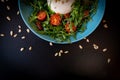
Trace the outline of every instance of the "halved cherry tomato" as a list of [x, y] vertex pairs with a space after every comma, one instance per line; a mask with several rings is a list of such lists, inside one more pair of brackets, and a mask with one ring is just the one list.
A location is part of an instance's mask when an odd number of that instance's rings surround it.
[[61, 24], [61, 18], [60, 14], [56, 13], [54, 14], [52, 14], [50, 18], [50, 21], [51, 25], [57, 26]]
[[37, 19], [41, 21], [44, 21], [46, 19], [47, 15], [45, 11], [39, 11], [37, 15]]
[[70, 32], [74, 31], [72, 32], [75, 32], [77, 28], [78, 27], [74, 26], [74, 23], [72, 23], [72, 31], [70, 29], [70, 23], [66, 23], [65, 28], [66, 32], [70, 33]]
[[43, 28], [39, 20], [38, 22], [37, 20], [36, 25], [37, 26], [39, 30], [43, 30]]

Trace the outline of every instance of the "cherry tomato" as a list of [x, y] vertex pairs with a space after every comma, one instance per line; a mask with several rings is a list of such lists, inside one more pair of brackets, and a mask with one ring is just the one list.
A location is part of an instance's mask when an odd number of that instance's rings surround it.
[[66, 32], [68, 32], [69, 33], [73, 31], [74, 33], [76, 31], [77, 27], [73, 25], [75, 24], [73, 22], [72, 24], [72, 31], [71, 30], [70, 32], [70, 26], [69, 28], [70, 24], [71, 23], [66, 23], [65, 28]]
[[51, 25], [57, 26], [60, 25], [61, 22], [61, 18], [60, 14], [54, 13], [56, 14], [53, 14], [51, 15], [50, 20]]
[[46, 19], [47, 15], [45, 11], [39, 11], [37, 15], [37, 19], [41, 21], [44, 21]]

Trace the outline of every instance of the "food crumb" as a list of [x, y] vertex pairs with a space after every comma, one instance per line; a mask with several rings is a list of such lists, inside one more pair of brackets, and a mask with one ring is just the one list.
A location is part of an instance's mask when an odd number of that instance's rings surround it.
[[21, 39], [25, 39], [25, 36], [22, 36]]
[[11, 18], [8, 16], [6, 16], [6, 19], [9, 21], [11, 21]]
[[106, 20], [101, 21], [104, 23], [106, 23]]
[[108, 57], [107, 62], [110, 63], [111, 61], [110, 57], [109, 59]]
[[24, 51], [25, 48], [21, 47], [23, 48], [20, 48], [21, 53], [23, 51]]
[[17, 11], [17, 15], [19, 15], [19, 13], [21, 12]]
[[4, 37], [6, 35], [2, 33], [3, 34], [0, 34], [1, 37]]
[[30, 29], [26, 29], [26, 32], [29, 33], [30, 33]]
[[105, 48], [101, 51], [106, 52], [107, 50], [107, 48]]
[[93, 44], [93, 46], [95, 50], [99, 49], [99, 46], [95, 44]]
[[23, 31], [20, 29], [18, 29], [18, 33], [21, 33]]
[[22, 26], [18, 25], [18, 28], [21, 29], [21, 27]]
[[86, 40], [86, 36], [85, 38], [82, 39]]
[[61, 56], [61, 53], [59, 51], [58, 56]]
[[89, 39], [85, 39], [87, 40], [85, 41], [89, 43], [91, 41]]
[[59, 53], [63, 53], [63, 50], [60, 50]]
[[65, 54], [69, 53], [69, 51], [64, 51]]
[[29, 49], [30, 52], [32, 50], [32, 46], [30, 46]]
[[104, 28], [108, 28], [108, 25], [106, 24], [104, 24]]
[[17, 34], [14, 34], [13, 36], [14, 38], [17, 37]]
[[83, 49], [83, 46], [81, 45], [78, 46], [80, 47], [78, 48]]
[[13, 31], [10, 31], [10, 36], [13, 36]]
[[6, 6], [7, 10], [10, 10], [10, 6], [6, 5], [8, 6]]
[[58, 52], [57, 54], [56, 52], [54, 56], [58, 56]]
[[53, 43], [51, 42], [48, 43], [50, 44], [48, 45], [53, 46]]

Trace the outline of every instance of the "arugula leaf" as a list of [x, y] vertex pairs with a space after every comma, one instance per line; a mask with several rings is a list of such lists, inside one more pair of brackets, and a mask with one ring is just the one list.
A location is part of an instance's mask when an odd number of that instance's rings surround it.
[[[87, 23], [90, 19], [91, 21], [92, 16], [96, 13], [98, 2], [98, 0], [75, 0], [75, 1], [72, 5], [72, 11], [70, 13], [70, 17], [66, 19], [64, 19], [64, 16], [62, 14], [60, 15], [62, 19], [61, 25], [57, 26], [54, 26], [50, 24], [50, 16], [56, 12], [53, 12], [50, 8], [50, 6], [48, 6], [47, 1], [48, 0], [29, 0], [30, 7], [31, 6], [33, 7], [33, 11], [30, 16], [29, 19], [29, 21], [33, 29], [38, 33], [42, 35], [47, 35], [54, 39], [58, 42], [62, 42], [66, 41], [71, 42], [70, 38], [71, 36], [75, 38], [76, 40], [76, 33], [79, 32], [80, 32], [80, 34], [84, 32], [87, 28]], [[42, 10], [46, 11], [47, 15], [47, 16], [46, 20], [41, 22], [41, 26], [43, 27], [43, 30], [40, 30], [36, 27], [35, 22], [39, 20], [37, 20], [37, 15], [38, 11], [39, 11]], [[69, 33], [66, 32], [65, 27], [65, 26], [68, 21], [70, 24], [70, 26], [69, 27], [71, 32]], [[77, 28], [77, 30], [75, 33], [72, 29], [72, 26], [73, 22], [74, 24]], [[86, 18], [84, 15], [84, 12], [85, 10], [89, 10], [89, 14]]]

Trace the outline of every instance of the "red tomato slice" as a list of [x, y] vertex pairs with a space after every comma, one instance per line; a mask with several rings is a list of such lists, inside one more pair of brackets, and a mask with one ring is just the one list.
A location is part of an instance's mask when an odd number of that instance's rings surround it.
[[46, 19], [47, 15], [45, 11], [39, 11], [37, 15], [37, 19], [41, 21], [44, 21]]
[[[71, 23], [66, 23], [65, 28], [66, 32], [70, 33], [71, 31], [70, 30], [70, 26], [69, 28], [70, 24]], [[72, 25], [72, 31], [75, 32], [77, 28], [76, 25], [75, 27], [73, 22]]]
[[52, 15], [51, 15], [50, 19], [50, 23], [53, 25], [57, 26], [61, 24], [61, 18], [60, 14], [54, 14]]

